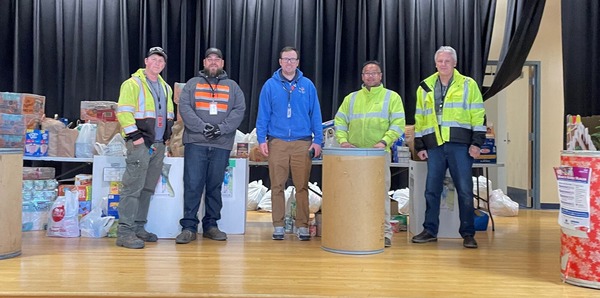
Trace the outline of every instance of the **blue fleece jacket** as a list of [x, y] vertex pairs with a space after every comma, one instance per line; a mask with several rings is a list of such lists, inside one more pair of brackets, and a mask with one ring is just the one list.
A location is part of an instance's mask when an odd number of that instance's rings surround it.
[[259, 105], [256, 126], [257, 139], [260, 144], [265, 143], [268, 137], [281, 139], [287, 141], [292, 141], [311, 138], [313, 143], [321, 145], [323, 137], [322, 134], [322, 121], [320, 105], [315, 87], [311, 80], [303, 76], [303, 74], [299, 69], [295, 78], [290, 82], [281, 75], [281, 69], [277, 69], [271, 78], [266, 81], [261, 91], [259, 99]]

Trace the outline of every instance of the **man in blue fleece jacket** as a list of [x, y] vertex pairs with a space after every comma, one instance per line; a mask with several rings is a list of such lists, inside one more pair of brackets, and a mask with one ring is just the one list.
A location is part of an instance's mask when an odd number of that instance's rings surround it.
[[293, 47], [284, 47], [280, 53], [279, 63], [281, 67], [265, 83], [260, 94], [256, 130], [261, 153], [268, 157], [269, 172], [272, 196], [272, 216], [274, 231], [272, 238], [276, 240], [284, 240], [284, 232], [285, 202], [284, 191], [285, 185], [291, 169], [293, 183], [296, 189], [296, 212], [295, 225], [297, 229], [297, 237], [301, 240], [310, 240], [310, 234], [308, 228], [309, 215], [308, 184], [312, 165], [311, 156], [319, 156], [321, 152], [322, 134], [322, 120], [320, 106], [315, 86], [310, 79], [306, 78], [298, 68], [299, 62], [299, 51]]

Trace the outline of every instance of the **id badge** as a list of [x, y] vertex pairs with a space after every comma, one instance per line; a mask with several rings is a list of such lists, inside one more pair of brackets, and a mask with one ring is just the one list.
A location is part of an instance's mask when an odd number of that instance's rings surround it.
[[209, 114], [212, 115], [217, 115], [217, 104], [215, 102], [211, 102], [213, 103], [210, 103], [209, 110]]
[[292, 114], [292, 112], [291, 107], [288, 107], [287, 112], [287, 118], [291, 118]]
[[437, 119], [438, 125], [441, 125], [442, 121], [442, 115], [437, 115]]
[[165, 119], [161, 116], [160, 115], [157, 119], [157, 127], [163, 127], [164, 123], [163, 125], [164, 120], [162, 119]]

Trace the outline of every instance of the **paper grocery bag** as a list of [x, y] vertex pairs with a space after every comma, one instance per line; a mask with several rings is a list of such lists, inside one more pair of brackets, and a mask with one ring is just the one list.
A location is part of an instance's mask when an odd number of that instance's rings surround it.
[[79, 133], [77, 129], [63, 129], [58, 132], [58, 139], [57, 156], [64, 157], [75, 157], [75, 143]]
[[104, 144], [108, 144], [110, 141], [116, 134], [120, 133], [121, 128], [119, 122], [99, 122], [95, 125], [97, 125], [96, 130], [96, 142], [99, 143]]

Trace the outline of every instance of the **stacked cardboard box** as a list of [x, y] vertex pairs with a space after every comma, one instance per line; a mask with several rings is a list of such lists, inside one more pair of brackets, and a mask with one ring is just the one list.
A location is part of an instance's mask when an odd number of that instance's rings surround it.
[[25, 129], [35, 129], [41, 121], [44, 113], [45, 101], [45, 97], [40, 95], [21, 93], [0, 92], [0, 148], [24, 148], [25, 138]]
[[480, 163], [491, 163], [495, 164], [497, 161], [497, 157], [495, 141], [495, 136], [494, 131], [492, 126], [489, 126], [486, 134], [486, 138], [483, 144], [480, 149], [480, 155], [475, 162]]

